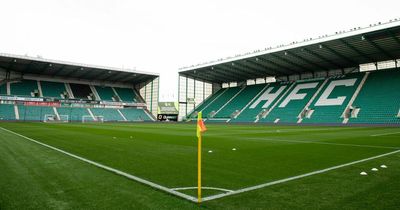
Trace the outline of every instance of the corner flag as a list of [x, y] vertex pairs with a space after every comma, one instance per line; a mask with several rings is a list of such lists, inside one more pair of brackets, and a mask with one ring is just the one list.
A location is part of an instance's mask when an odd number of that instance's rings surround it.
[[202, 112], [200, 112], [198, 113], [197, 126], [197, 137], [200, 138], [201, 138], [201, 133], [206, 131], [208, 129], [205, 126], [205, 125], [202, 119]]
[[201, 149], [202, 133], [206, 131], [207, 129], [202, 119], [202, 112], [200, 112], [198, 113], [197, 124], [197, 129], [198, 147], [198, 188], [197, 186], [198, 192], [198, 203], [201, 203]]

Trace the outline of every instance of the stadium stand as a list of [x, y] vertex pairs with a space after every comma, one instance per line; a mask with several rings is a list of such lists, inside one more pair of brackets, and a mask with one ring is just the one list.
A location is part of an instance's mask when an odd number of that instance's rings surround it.
[[136, 102], [140, 101], [137, 97], [133, 89], [123, 88], [115, 87], [117, 88], [114, 88], [118, 95], [121, 100], [127, 102]]
[[87, 108], [77, 108], [61, 107], [57, 108], [58, 115], [65, 115], [69, 116], [69, 120], [74, 122], [81, 122], [84, 115], [85, 116], [90, 116], [90, 113], [89, 113]]
[[[131, 69], [125, 69], [92, 65], [46, 59], [38, 57], [21, 56], [2, 53], [0, 57], [0, 120], [40, 121], [49, 122], [64, 122], [73, 121], [77, 122], [122, 121], [154, 121], [158, 110], [159, 75], [155, 73], [148, 73]], [[126, 108], [126, 117], [122, 114]]]
[[[347, 123], [343, 118], [347, 115], [349, 119], [348, 123], [353, 123], [372, 124], [380, 123], [391, 124], [400, 124], [400, 79], [400, 70], [395, 69], [366, 72], [359, 72], [325, 78], [303, 80], [299, 80], [293, 83], [287, 82], [279, 82], [257, 85], [250, 85], [243, 88], [238, 87], [232, 88], [224, 88], [212, 95], [195, 109], [191, 116], [194, 117], [197, 112], [202, 110], [204, 115], [208, 115], [208, 119], [217, 122], [249, 122], [272, 123], [311, 123], [318, 124]], [[349, 113], [346, 115], [346, 108], [350, 106]], [[356, 100], [352, 103], [350, 102], [352, 98]], [[357, 95], [357, 89], [361, 90]], [[361, 81], [365, 81], [364, 85]], [[216, 112], [214, 116], [212, 112]]]
[[7, 95], [7, 84], [5, 81], [2, 85], [0, 82], [0, 95]]
[[268, 113], [268, 111], [274, 104], [285, 92], [291, 85], [287, 83], [275, 82], [277, 83], [271, 83], [266, 86], [263, 92], [255, 96], [239, 114], [237, 117], [232, 120], [232, 122], [254, 122], [262, 116]]
[[112, 101], [119, 101], [118, 97], [115, 94], [112, 88], [110, 87], [103, 87], [95, 86], [95, 88], [100, 98], [99, 100]]
[[234, 114], [238, 112], [251, 100], [265, 87], [265, 83], [260, 85], [251, 85], [247, 86], [244, 88], [235, 96], [226, 104], [218, 111], [214, 117], [215, 118], [231, 118]]
[[194, 109], [193, 112], [188, 115], [190, 119], [191, 118], [197, 118], [197, 113], [207, 107], [217, 98], [225, 91], [228, 89], [220, 89], [215, 93], [211, 95], [207, 98]]
[[64, 94], [66, 93], [65, 85], [64, 83], [52, 82], [44, 81], [42, 81], [40, 82], [42, 91], [43, 97], [64, 98]]
[[304, 107], [311, 98], [321, 84], [322, 84], [323, 80], [319, 79], [320, 80], [302, 81], [297, 81], [295, 85], [291, 88], [289, 92], [283, 96], [284, 98], [278, 105], [271, 110], [267, 116], [260, 119], [259, 122], [271, 122], [278, 123], [276, 122], [285, 123], [296, 123], [298, 120], [298, 116]]
[[348, 120], [351, 123], [362, 123], [369, 124], [378, 123], [399, 124], [400, 122], [399, 112], [400, 108], [400, 69], [391, 69], [389, 70], [383, 70], [371, 72], [358, 96], [353, 104], [353, 111], [358, 112]]
[[120, 109], [120, 111], [125, 117], [128, 121], [153, 121], [145, 111], [144, 109], [127, 108], [125, 109]]
[[[365, 73], [355, 73], [337, 77], [330, 78], [325, 86], [316, 98], [310, 107], [307, 107], [307, 111], [303, 113], [302, 120], [303, 123], [340, 123], [344, 120], [342, 114], [361, 81]], [[321, 96], [326, 93], [326, 99], [321, 101]]]
[[232, 88], [227, 88], [220, 96], [208, 104], [202, 111], [204, 117], [207, 117], [212, 118], [216, 111], [217, 111], [223, 106], [233, 97], [243, 88], [241, 87], [230, 87]]
[[103, 119], [106, 121], [124, 121], [124, 119], [118, 111], [117, 109], [109, 108], [91, 108], [90, 110], [92, 111], [93, 115], [97, 116], [101, 116], [105, 118]]
[[[400, 20], [395, 20], [384, 23], [351, 29], [347, 32], [342, 32], [290, 44], [277, 46], [197, 64], [180, 68], [179, 75], [179, 96], [197, 96], [196, 101], [203, 102], [193, 110], [193, 98], [185, 97], [178, 97], [180, 118], [184, 120], [194, 118], [198, 111], [203, 111], [203, 116], [210, 120], [224, 122], [278, 123], [327, 124], [400, 124], [400, 94], [398, 90], [400, 85], [400, 53], [399, 49], [400, 31]], [[255, 84], [265, 84], [262, 93], [252, 93], [249, 88]], [[273, 93], [284, 84], [285, 88], [278, 96], [273, 98], [269, 92]], [[237, 86], [246, 88], [236, 91], [228, 87]], [[299, 89], [302, 85], [307, 89]], [[208, 95], [207, 99], [200, 96]]]
[[10, 104], [0, 104], [0, 120], [16, 120], [15, 114], [14, 105]]
[[19, 119], [19, 120], [26, 121], [41, 121], [44, 119], [45, 115], [54, 115], [54, 112], [52, 107], [36, 106], [30, 106], [18, 105]]
[[96, 100], [96, 99], [93, 94], [91, 90], [89, 85], [81, 84], [74, 84], [70, 83], [70, 86], [73, 94], [76, 99], [94, 100]]
[[29, 80], [22, 80], [22, 81], [10, 83], [11, 95], [22, 96], [35, 96], [34, 93], [38, 91], [37, 81]]

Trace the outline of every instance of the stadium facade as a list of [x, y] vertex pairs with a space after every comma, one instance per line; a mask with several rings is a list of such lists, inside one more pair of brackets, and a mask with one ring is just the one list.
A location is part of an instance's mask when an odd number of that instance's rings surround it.
[[208, 121], [229, 122], [290, 123], [329, 123], [345, 124], [349, 123], [400, 124], [400, 76], [399, 64], [400, 52], [400, 21], [396, 19], [386, 23], [378, 23], [365, 28], [353, 28], [348, 31], [341, 31], [334, 34], [321, 36], [315, 39], [310, 38], [300, 42], [295, 42], [228, 58], [183, 68], [179, 71], [179, 112], [182, 119], [191, 119], [196, 117], [197, 112], [202, 111], [203, 117], [207, 117]]
[[124, 122], [131, 121], [154, 121], [157, 113], [159, 89], [159, 75], [155, 73], [150, 73], [134, 70], [107, 67], [60, 61], [24, 56], [5, 54], [0, 54], [0, 120], [33, 121], [120, 121]]

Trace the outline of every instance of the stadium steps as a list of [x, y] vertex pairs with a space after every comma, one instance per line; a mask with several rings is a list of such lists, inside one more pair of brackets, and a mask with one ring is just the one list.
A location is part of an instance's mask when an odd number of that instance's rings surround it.
[[[278, 102], [274, 105], [265, 117], [260, 119], [259, 122], [270, 122], [277, 123], [275, 122], [284, 123], [295, 123], [298, 121], [297, 117], [304, 107], [324, 81], [323, 79], [316, 79], [314, 80], [298, 81], [286, 94], [282, 96]], [[302, 89], [298, 90], [297, 94], [306, 94], [303, 100], [292, 100], [287, 103], [284, 107], [281, 107], [286, 101], [290, 95], [296, 88], [302, 85], [316, 85], [312, 88]]]
[[[364, 73], [351, 73], [343, 76], [335, 77], [330, 78], [328, 84], [318, 96], [319, 97], [317, 101], [314, 101], [310, 108], [313, 112], [312, 115], [303, 119], [303, 123], [319, 123], [317, 124], [326, 123], [342, 123], [343, 120], [342, 115], [352, 97], [356, 91], [365, 75]], [[342, 97], [345, 97], [341, 105], [330, 105], [318, 104], [321, 96], [325, 93], [328, 87], [335, 82], [339, 82], [340, 81], [345, 81], [349, 83], [353, 83], [353, 85], [347, 86], [343, 85], [337, 86], [330, 92], [329, 97], [331, 99], [338, 99]]]
[[204, 107], [203, 105], [203, 107], [200, 107], [202, 104], [199, 105], [198, 110], [201, 111], [205, 110], [207, 108], [212, 104], [228, 90], [228, 88], [224, 88], [226, 89], [222, 89], [219, 91], [217, 91], [221, 93], [219, 94], [215, 94], [216, 96], [212, 98], [212, 101], [210, 97], [210, 101], [208, 103], [204, 103]]
[[250, 85], [245, 87], [226, 104], [218, 111], [215, 117], [218, 118], [231, 118], [233, 113], [238, 112], [240, 112], [243, 108], [244, 107], [267, 85], [263, 84], [258, 84], [256, 85]]
[[400, 69], [391, 69], [387, 70], [382, 70], [372, 71], [369, 76], [354, 102], [353, 107], [360, 109], [357, 118], [349, 118], [349, 123], [376, 124], [400, 124], [400, 120], [397, 116], [400, 106]]
[[117, 109], [118, 112], [124, 120], [125, 121], [129, 121], [127, 119], [119, 109]]
[[156, 118], [151, 114], [149, 110], [145, 109], [144, 110], [144, 111], [151, 120], [152, 121], [156, 121]]
[[114, 87], [111, 87], [112, 90], [115, 96], [117, 97], [118, 101], [121, 101], [122, 100], [118, 93], [117, 92]]
[[[271, 113], [274, 109], [288, 94], [294, 87], [296, 84], [296, 82], [293, 82], [291, 85], [284, 89], [284, 90], [283, 94], [280, 94], [277, 99], [275, 103], [268, 109], [264, 116], [262, 116], [262, 118], [257, 117], [255, 121], [254, 122], [256, 123], [265, 118]], [[276, 122], [278, 121], [273, 121]]]
[[118, 95], [121, 100], [125, 102], [137, 102], [136, 94], [133, 89], [127, 88], [122, 88], [116, 87], [114, 88]]
[[64, 83], [54, 82], [45, 81], [41, 81], [40, 84], [41, 84], [42, 92], [43, 96], [46, 97], [59, 98], [63, 98], [62, 96], [66, 91], [69, 95], [69, 93], [66, 89], [66, 85]]
[[215, 93], [210, 95], [205, 99], [188, 114], [188, 118], [197, 118], [197, 113], [206, 107], [211, 103], [225, 91], [227, 90], [225, 89], [220, 89]]
[[15, 110], [14, 109], [14, 105], [12, 104], [0, 104], [0, 120], [16, 120]]
[[102, 116], [105, 122], [106, 121], [124, 121], [124, 119], [120, 114], [117, 109], [109, 108], [91, 108], [90, 111], [95, 116]]
[[345, 124], [347, 124], [349, 120], [349, 117], [346, 117], [346, 112], [348, 112], [351, 107], [352, 107], [355, 100], [359, 94], [364, 85], [367, 80], [370, 73], [371, 72], [366, 72], [361, 82], [357, 88], [357, 89], [350, 100], [347, 106], [343, 112], [341, 116], [343, 119], [342, 123]]
[[96, 88], [92, 85], [89, 85], [90, 88], [92, 92], [95, 97], [96, 98], [91, 100], [102, 100], [98, 93]]
[[60, 120], [61, 120], [61, 118], [56, 108], [57, 107], [53, 107], [53, 110], [55, 114], [57, 119]]
[[96, 118], [94, 113], [92, 112], [90, 108], [87, 108], [87, 110], [89, 114], [92, 118], [95, 122], [96, 120]]
[[[276, 101], [281, 97], [290, 86], [290, 85], [284, 82], [274, 82], [276, 83], [271, 83], [267, 84], [263, 90], [256, 96], [253, 99], [251, 103], [249, 103], [247, 107], [240, 111], [240, 114], [234, 119], [230, 121], [234, 122], [257, 122], [259, 113], [271, 108]], [[266, 93], [271, 94], [276, 94], [276, 98], [275, 98], [271, 101], [261, 99]], [[267, 104], [265, 103], [268, 103], [267, 107], [262, 107]], [[255, 106], [255, 103], [259, 103], [257, 104]]]
[[37, 81], [38, 90], [39, 94], [39, 97], [43, 97], [43, 95], [41, 83], [40, 81]]
[[[265, 84], [267, 85], [263, 85], [265, 86], [253, 97], [252, 98], [233, 118], [234, 121], [248, 106], [250, 106], [269, 86], [269, 84]], [[231, 117], [231, 119], [226, 122], [230, 122], [232, 119]]]
[[17, 105], [14, 105], [14, 111], [16, 120], [20, 120], [20, 116], [19, 112], [18, 107]]
[[98, 96], [100, 100], [109, 101], [115, 101], [115, 93], [111, 87], [106, 87], [94, 86], [94, 90], [95, 89]]
[[226, 90], [218, 97], [213, 101], [206, 107], [202, 110], [203, 115], [205, 118], [209, 116], [208, 115], [215, 111], [220, 109], [226, 102], [239, 92], [242, 88], [240, 87], [232, 87], [230, 88], [226, 88]]
[[139, 121], [153, 121], [153, 119], [146, 113], [144, 109], [128, 108], [124, 108], [126, 109], [120, 109], [120, 110], [124, 116], [125, 116], [128, 121], [134, 121], [132, 122]]
[[[220, 111], [222, 110], [228, 105], [243, 91], [248, 87], [246, 86], [244, 87], [243, 87], [238, 91], [240, 92], [238, 92], [232, 97], [222, 106], [215, 112], [215, 116], [217, 116]], [[224, 117], [223, 115], [222, 117]]]
[[303, 116], [301, 115], [307, 111], [310, 106], [314, 101], [315, 99], [325, 86], [328, 81], [329, 81], [329, 78], [326, 78], [324, 82], [322, 84], [318, 89], [317, 91], [306, 105], [301, 112], [298, 117], [299, 121], [298, 119], [297, 123], [301, 123], [303, 120]]
[[65, 87], [66, 90], [70, 99], [75, 99], [75, 97], [72, 91], [71, 87], [69, 83], [64, 83]]

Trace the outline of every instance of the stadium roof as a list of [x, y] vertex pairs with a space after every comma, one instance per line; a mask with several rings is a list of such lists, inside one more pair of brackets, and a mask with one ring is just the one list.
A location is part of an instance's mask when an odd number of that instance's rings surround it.
[[139, 83], [153, 79], [159, 76], [159, 74], [127, 69], [100, 66], [77, 63], [40, 58], [0, 53], [0, 70], [7, 71], [19, 72], [23, 74], [27, 74], [44, 75], [54, 77], [61, 77], [71, 79], [82, 79], [90, 81], [101, 81], [125, 83]]
[[228, 58], [188, 67], [181, 68], [180, 75], [201, 80], [220, 83], [225, 82], [240, 81], [271, 76], [284, 76], [309, 72], [313, 72], [336, 69], [342, 69], [354, 67], [358, 67], [360, 64], [377, 62], [387, 60], [394, 60], [400, 57], [400, 20], [396, 20], [385, 23], [379, 23], [363, 28], [359, 27], [346, 31], [337, 32], [333, 35], [325, 35], [315, 39], [308, 39], [301, 42], [294, 42], [290, 44], [277, 46], [276, 48], [270, 48]]

